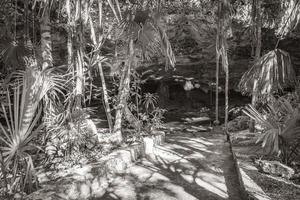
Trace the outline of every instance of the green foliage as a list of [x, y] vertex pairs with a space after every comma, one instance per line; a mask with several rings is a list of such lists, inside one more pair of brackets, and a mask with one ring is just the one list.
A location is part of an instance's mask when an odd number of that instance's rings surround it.
[[300, 115], [298, 107], [293, 107], [291, 103], [287, 99], [283, 97], [276, 99], [273, 97], [271, 102], [267, 104], [266, 108], [260, 112], [251, 105], [247, 106], [244, 111], [246, 115], [250, 117], [263, 127], [263, 130], [258, 139], [256, 143], [261, 143], [262, 147], [267, 154], [272, 154], [279, 155], [285, 163], [290, 163], [295, 157], [295, 148], [297, 148], [300, 142]]
[[[258, 102], [264, 102], [274, 94], [283, 91], [284, 88], [290, 87], [292, 88], [296, 86], [296, 79], [295, 72], [292, 66], [290, 57], [288, 53], [284, 51], [279, 49], [275, 49], [266, 54], [259, 59], [249, 70], [245, 72], [241, 79], [238, 87], [243, 94], [250, 95], [254, 93], [258, 96]], [[254, 84], [255, 80], [258, 83]]]
[[150, 109], [154, 109], [155, 108], [157, 103], [158, 103], [158, 98], [157, 94], [149, 93], [145, 93], [143, 96], [142, 103], [145, 108], [147, 113], [149, 113]]
[[[2, 103], [2, 111], [5, 117], [5, 124], [0, 123], [1, 132], [0, 139], [2, 143], [0, 148], [3, 154], [5, 168], [10, 170], [6, 174], [10, 173], [14, 176], [10, 179], [11, 192], [20, 191], [24, 191], [26, 185], [31, 186], [34, 168], [32, 158], [32, 154], [37, 146], [32, 143], [34, 138], [39, 132], [42, 126], [38, 126], [38, 121], [40, 118], [42, 110], [39, 104], [41, 100], [50, 89], [51, 85], [45, 76], [35, 68], [36, 64], [34, 61], [30, 61], [28, 67], [24, 73], [19, 73], [20, 77], [17, 78], [16, 83], [12, 87], [13, 93], [8, 89], [6, 94], [7, 104]], [[31, 191], [32, 187], [28, 187], [29, 191]], [[10, 100], [12, 95], [13, 101]]]
[[125, 11], [123, 21], [122, 19], [121, 24], [118, 28], [119, 31], [118, 38], [123, 41], [127, 42], [132, 39], [135, 43], [136, 51], [138, 59], [143, 59], [148, 61], [156, 57], [160, 57], [162, 53], [167, 60], [166, 65], [166, 69], [168, 66], [175, 67], [175, 56], [173, 52], [172, 48], [167, 35], [160, 22], [160, 12], [152, 11], [148, 9], [144, 9], [138, 6], [132, 8]]
[[96, 134], [96, 128], [93, 122], [89, 119], [89, 115], [86, 109], [72, 109], [74, 110], [65, 111], [61, 110], [61, 112], [56, 115], [55, 119], [49, 128], [49, 136], [47, 139], [46, 149], [46, 153], [49, 158], [71, 156], [75, 153], [82, 152], [85, 150], [89, 150], [96, 146], [97, 141]]
[[22, 69], [23, 71], [26, 64], [23, 58], [31, 55], [33, 50], [33, 47], [25, 41], [14, 41], [8, 38], [4, 38], [0, 40], [0, 61], [3, 62], [5, 68], [2, 70], [6, 73]]
[[33, 159], [32, 157], [39, 148], [34, 142], [34, 140], [43, 126], [39, 124], [42, 111], [42, 107], [40, 105], [41, 100], [49, 95], [49, 91], [53, 91], [60, 92], [60, 88], [62, 87], [60, 78], [53, 75], [51, 68], [44, 71], [40, 71], [35, 59], [30, 58], [25, 60], [26, 66], [26, 70], [17, 72], [12, 78], [13, 82], [7, 84], [6, 97], [6, 101], [1, 102], [2, 113], [3, 113], [5, 119], [5, 123], [0, 123], [0, 138], [1, 144], [0, 149], [3, 155], [3, 160], [6, 171], [5, 174], [10, 174], [13, 176], [9, 180], [10, 193], [21, 191], [31, 192], [33, 189], [32, 184], [34, 172]]
[[288, 1], [283, 1], [281, 2], [281, 6], [283, 9], [284, 10], [282, 16], [281, 16], [279, 25], [277, 30], [276, 33], [279, 38], [282, 39], [285, 37], [295, 29], [299, 23], [300, 19], [300, 4], [298, 0], [286, 0]]

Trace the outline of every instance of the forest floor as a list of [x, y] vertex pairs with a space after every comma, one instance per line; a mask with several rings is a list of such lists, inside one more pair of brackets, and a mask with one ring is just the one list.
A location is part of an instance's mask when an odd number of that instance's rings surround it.
[[128, 169], [125, 174], [119, 175], [110, 181], [105, 193], [100, 199], [112, 199], [133, 200], [137, 199], [150, 200], [194, 200], [198, 199], [213, 200], [229, 199], [232, 200], [242, 200], [241, 191], [231, 152], [225, 135], [214, 131], [208, 132], [201, 132], [194, 130], [192, 125], [181, 122], [170, 122], [166, 124], [167, 135], [166, 133], [166, 143], [162, 146], [157, 147], [153, 155], [143, 159]]
[[[239, 163], [240, 168], [246, 173], [255, 184], [259, 186], [262, 190], [270, 199], [287, 200], [296, 200], [300, 199], [300, 188], [299, 179], [291, 180], [281, 177], [261, 172], [258, 167], [255, 163], [254, 160], [264, 159], [269, 160], [275, 160], [276, 157], [265, 156], [261, 148], [260, 144], [256, 144], [257, 138], [258, 137], [257, 133], [251, 133], [250, 134], [248, 130], [244, 130], [231, 133], [232, 143], [232, 147], [237, 159]], [[297, 171], [295, 168], [296, 173], [299, 174], [299, 168]], [[256, 191], [258, 195], [260, 191]]]

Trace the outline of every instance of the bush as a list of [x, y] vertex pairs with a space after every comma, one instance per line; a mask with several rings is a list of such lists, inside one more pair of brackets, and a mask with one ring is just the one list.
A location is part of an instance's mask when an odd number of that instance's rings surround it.
[[273, 97], [272, 99], [261, 112], [260, 112], [251, 105], [247, 106], [244, 111], [249, 117], [253, 119], [259, 124], [263, 127], [263, 129], [256, 143], [261, 143], [262, 147], [267, 154], [279, 156], [284, 163], [289, 164], [297, 157], [297, 150], [300, 144], [300, 114], [299, 107], [294, 106], [289, 102], [287, 98], [283, 97], [277, 98]]

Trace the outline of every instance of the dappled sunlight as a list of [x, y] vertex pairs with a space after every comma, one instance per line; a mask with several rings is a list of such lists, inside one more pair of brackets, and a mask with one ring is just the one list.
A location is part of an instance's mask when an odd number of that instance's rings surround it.
[[192, 183], [196, 184], [195, 183], [204, 189], [219, 196], [220, 197], [225, 199], [228, 198], [227, 190], [226, 187], [225, 183], [218, 183], [218, 182], [202, 180], [201, 178], [196, 178], [191, 175], [185, 174], [180, 174], [186, 181], [192, 184]]
[[227, 192], [227, 188], [225, 182], [225, 178], [223, 176], [217, 175], [211, 173], [203, 172], [198, 172], [196, 175], [196, 177], [204, 181], [209, 183], [215, 187], [223, 191]]
[[[201, 154], [197, 153], [192, 153], [192, 154], [188, 156], [188, 158], [197, 159], [205, 159], [205, 156]], [[207, 153], [208, 153], [208, 152], [207, 151]]]
[[[213, 200], [235, 199], [239, 200], [238, 188], [231, 184], [233, 171], [228, 163], [230, 153], [228, 145], [224, 142], [226, 138], [221, 135], [214, 135], [204, 134], [202, 138], [176, 137], [169, 136], [167, 143], [163, 146], [156, 146], [153, 150], [153, 154], [147, 155], [138, 162], [120, 173], [112, 173], [104, 177], [98, 173], [97, 169], [102, 167], [96, 163], [89, 165], [85, 165], [79, 168], [73, 168], [72, 175], [68, 179], [73, 186], [66, 191], [60, 193], [59, 196], [66, 198], [79, 197], [83, 199], [87, 197], [91, 197], [95, 200], [101, 199], [116, 200], [122, 199], [127, 200], [149, 199], [180, 200], [194, 200], [198, 199]], [[76, 180], [76, 184], [72, 184]]]
[[171, 141], [177, 141], [175, 140], [180, 139], [180, 142], [188, 144], [193, 144], [198, 143], [203, 145], [204, 146], [210, 146], [215, 144], [207, 140], [202, 137], [195, 138], [183, 137], [181, 138], [167, 139]]
[[226, 199], [227, 198], [229, 197], [227, 193], [226, 192], [226, 187], [224, 184], [225, 192], [222, 190], [218, 188], [209, 182], [204, 181], [198, 178], [196, 178], [195, 181], [198, 185], [215, 194], [216, 194], [221, 197]]
[[176, 198], [179, 199], [194, 200], [196, 200], [199, 199], [194, 196], [186, 192], [185, 193], [185, 189], [183, 187], [169, 183], [165, 183], [164, 186], [166, 188], [173, 192], [174, 192]]

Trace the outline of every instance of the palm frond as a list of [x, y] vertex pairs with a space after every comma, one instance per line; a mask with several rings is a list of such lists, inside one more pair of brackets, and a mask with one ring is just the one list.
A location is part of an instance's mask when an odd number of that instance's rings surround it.
[[[292, 66], [290, 57], [288, 53], [280, 49], [276, 49], [269, 52], [263, 56], [247, 71], [243, 75], [238, 86], [240, 91], [244, 94], [248, 95], [252, 95], [253, 91], [258, 95], [258, 101], [264, 101], [268, 98], [274, 93], [281, 91], [285, 88], [290, 87], [295, 87], [296, 83], [296, 79], [295, 72]], [[253, 88], [255, 79], [257, 81], [256, 88]]]
[[40, 102], [50, 90], [60, 91], [63, 86], [63, 84], [60, 79], [51, 75], [52, 69], [50, 68], [43, 71], [39, 71], [36, 61], [31, 59], [25, 59], [26, 63], [26, 71], [20, 71], [15, 75], [13, 84], [7, 89], [6, 96], [8, 104], [4, 104], [1, 102], [2, 111], [4, 114], [5, 120], [4, 124], [0, 123], [0, 140], [3, 142], [4, 146], [0, 147], [4, 157], [6, 167], [9, 170], [12, 164], [14, 167], [14, 171], [19, 168], [23, 169], [22, 173], [25, 173], [25, 180], [32, 181], [32, 175], [28, 173], [32, 173], [33, 169], [31, 154], [33, 147], [32, 141], [39, 132], [42, 126], [37, 125], [42, 112], [42, 107], [40, 106]]
[[19, 69], [24, 69], [26, 63], [25, 62], [23, 58], [28, 57], [32, 55], [33, 47], [29, 44], [27, 42], [21, 41], [17, 42], [7, 38], [0, 40], [0, 61], [3, 61], [4, 65], [4, 67], [9, 68], [14, 70]]
[[274, 154], [272, 153], [281, 154], [284, 148], [288, 148], [286, 145], [293, 145], [299, 141], [300, 137], [300, 128], [299, 124], [300, 120], [300, 115], [299, 108], [294, 108], [288, 100], [283, 97], [277, 99], [273, 97], [271, 102], [268, 103], [266, 108], [261, 112], [260, 112], [251, 105], [246, 106], [243, 112], [263, 127], [263, 131], [260, 134], [257, 140], [257, 143], [261, 143], [262, 147], [267, 154]]
[[169, 40], [167, 35], [165, 31], [160, 24], [160, 17], [159, 13], [148, 10], [142, 10], [141, 7], [133, 10], [129, 10], [124, 13], [124, 17], [119, 28], [119, 38], [122, 40], [129, 41], [131, 38], [135, 42], [136, 50], [144, 59], [149, 60], [154, 57], [160, 57], [162, 53], [167, 60], [166, 67], [170, 66], [174, 68], [175, 66], [175, 57]]
[[296, 28], [296, 27], [299, 23], [300, 19], [300, 1], [298, 0], [290, 0], [286, 1], [282, 1], [283, 7], [286, 7], [285, 13], [281, 19], [281, 21], [277, 30], [276, 33], [280, 38], [281, 39], [283, 38], [289, 33]]

